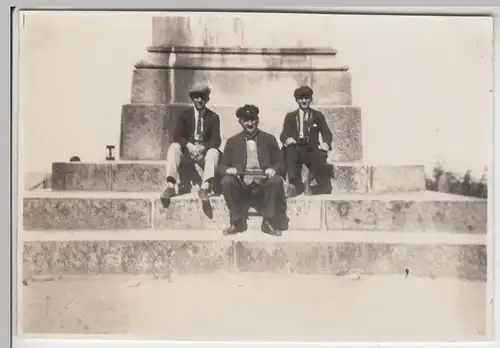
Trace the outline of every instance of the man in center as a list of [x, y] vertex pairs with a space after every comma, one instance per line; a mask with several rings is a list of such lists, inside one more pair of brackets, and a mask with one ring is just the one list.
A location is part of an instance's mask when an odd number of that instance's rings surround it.
[[283, 177], [285, 173], [284, 159], [277, 140], [274, 136], [259, 129], [259, 107], [247, 104], [237, 109], [236, 115], [243, 130], [227, 140], [220, 162], [219, 169], [222, 176], [221, 188], [224, 198], [230, 212], [230, 225], [222, 232], [227, 235], [243, 232], [247, 229], [248, 210], [252, 206], [261, 213], [263, 218], [261, 228], [264, 233], [277, 236], [281, 236], [280, 220], [286, 217], [286, 199], [284, 190]]
[[[333, 136], [331, 131], [322, 112], [314, 109], [310, 106], [313, 99], [313, 90], [307, 86], [298, 87], [294, 92], [295, 101], [298, 105], [298, 109], [292, 112], [288, 113], [285, 117], [280, 139], [283, 145], [283, 150], [285, 159], [289, 185], [287, 193], [288, 198], [294, 197], [303, 191], [305, 195], [311, 195], [313, 192], [311, 186], [312, 179], [315, 179], [319, 189], [325, 193], [331, 193], [331, 188], [329, 168], [326, 164], [327, 156], [327, 152], [332, 149], [331, 145]], [[309, 173], [304, 187], [302, 180], [302, 164], [309, 168]]]

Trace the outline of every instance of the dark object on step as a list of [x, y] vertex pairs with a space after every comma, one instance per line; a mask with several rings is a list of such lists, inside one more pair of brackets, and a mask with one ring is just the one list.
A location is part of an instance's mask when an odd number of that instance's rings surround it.
[[70, 158], [70, 162], [81, 162], [80, 158], [77, 156], [73, 156]]
[[106, 159], [106, 160], [110, 161], [114, 161], [115, 159], [114, 152], [115, 146], [113, 145], [106, 145], [107, 152]]

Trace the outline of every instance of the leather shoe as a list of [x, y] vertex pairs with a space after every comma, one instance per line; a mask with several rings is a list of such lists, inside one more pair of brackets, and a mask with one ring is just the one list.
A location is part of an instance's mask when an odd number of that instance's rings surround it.
[[198, 197], [203, 201], [208, 201], [209, 199], [209, 190], [205, 189], [199, 189], [198, 193]]
[[282, 232], [278, 229], [274, 228], [270, 222], [266, 219], [263, 219], [261, 226], [261, 231], [267, 234], [275, 236], [282, 236]]
[[161, 195], [161, 200], [167, 204], [171, 203], [170, 202], [171, 197], [175, 196], [175, 188], [169, 186], [169, 187], [166, 188]]
[[306, 181], [304, 191], [304, 195], [307, 196], [312, 196], [313, 194], [310, 182], [308, 181], [310, 180]]
[[292, 198], [298, 195], [298, 191], [296, 186], [293, 184], [289, 184], [286, 194], [286, 198]]
[[230, 226], [223, 230], [223, 235], [232, 235], [246, 231], [247, 227], [247, 224], [246, 219], [240, 219], [240, 220], [233, 222]]

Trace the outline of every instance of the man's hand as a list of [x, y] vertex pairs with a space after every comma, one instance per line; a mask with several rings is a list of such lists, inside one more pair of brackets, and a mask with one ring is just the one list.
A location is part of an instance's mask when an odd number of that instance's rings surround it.
[[290, 137], [288, 138], [287, 138], [284, 145], [287, 146], [291, 145], [292, 144], [296, 144], [296, 142], [294, 138]]
[[328, 151], [329, 149], [329, 148], [328, 144], [327, 144], [323, 142], [318, 146], [318, 150], [319, 149], [323, 151]]
[[202, 145], [195, 145], [191, 143], [187, 143], [186, 146], [192, 158], [195, 159], [199, 158], [202, 154], [202, 152], [204, 148]]
[[233, 167], [229, 168], [226, 169], [226, 174], [229, 175], [236, 176], [237, 174], [237, 169]]
[[268, 178], [271, 178], [275, 176], [276, 172], [273, 168], [269, 168], [265, 170], [265, 173]]

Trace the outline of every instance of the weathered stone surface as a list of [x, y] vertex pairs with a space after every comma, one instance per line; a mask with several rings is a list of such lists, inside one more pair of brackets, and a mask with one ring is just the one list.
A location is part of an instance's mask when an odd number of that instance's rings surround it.
[[346, 193], [348, 192], [365, 193], [369, 191], [370, 180], [370, 173], [371, 167], [365, 165], [349, 164], [334, 164], [334, 177], [331, 181], [332, 185], [332, 193]]
[[351, 271], [363, 274], [400, 274], [403, 278], [408, 268], [410, 276], [421, 276], [437, 278], [455, 278], [486, 281], [487, 268], [486, 245], [463, 245], [431, 244], [427, 245], [370, 243], [292, 242], [260, 242], [229, 240], [217, 241], [159, 241], [155, 240], [139, 241], [41, 241], [24, 243], [23, 262], [24, 275], [43, 274], [124, 274], [153, 273], [159, 277], [173, 273], [190, 273], [211, 272], [217, 270], [231, 270], [257, 272], [285, 272], [313, 274], [340, 274]]
[[[159, 192], [163, 189], [165, 182], [166, 161], [114, 161], [105, 163], [88, 163], [80, 162], [56, 163], [52, 166], [55, 168], [53, 178], [57, 183], [56, 190], [73, 191], [101, 191], [106, 190], [128, 192]], [[393, 171], [390, 166], [385, 166], [380, 169], [376, 166], [370, 166], [358, 163], [334, 162], [334, 176], [331, 181], [334, 194], [339, 193], [394, 192], [408, 192], [422, 190], [418, 187], [424, 187], [424, 166], [395, 166]], [[188, 178], [188, 174], [194, 174], [195, 170], [186, 167], [182, 172], [182, 177]], [[307, 168], [303, 167], [303, 179], [307, 176]], [[393, 182], [401, 177], [402, 184]], [[378, 173], [375, 180], [372, 174], [375, 170]], [[376, 180], [376, 186], [372, 187], [372, 182]], [[392, 190], [381, 190], [388, 187]], [[397, 177], [391, 174], [396, 173]]]
[[25, 198], [23, 203], [23, 227], [27, 230], [43, 229], [47, 230], [54, 229], [66, 230], [87, 229], [129, 229], [146, 228], [151, 227], [151, 214], [152, 204], [150, 200], [129, 198], [122, 199], [114, 198], [105, 199], [99, 198]]
[[131, 103], [134, 104], [169, 104], [172, 100], [172, 93], [173, 93], [171, 84], [169, 70], [165, 69], [137, 69], [133, 71]]
[[[211, 230], [218, 229], [220, 230], [228, 226], [229, 221], [229, 211], [222, 196], [211, 198], [210, 205], [202, 203], [199, 199], [193, 198], [184, 198], [180, 196], [171, 200], [171, 202], [168, 208], [164, 207], [160, 200], [155, 200], [155, 216], [154, 227], [157, 229], [198, 229]], [[287, 212], [290, 226], [294, 229], [305, 230], [316, 230], [322, 228], [322, 202], [319, 200], [305, 200], [296, 198], [287, 201]], [[251, 218], [248, 223], [249, 229], [260, 229], [261, 219], [253, 219]]]
[[335, 273], [355, 270], [365, 274], [400, 274], [404, 277], [406, 268], [410, 274], [415, 275], [440, 278], [442, 277], [459, 278], [471, 280], [486, 280], [487, 266], [486, 245], [456, 245], [438, 244], [430, 245], [367, 243], [323, 243], [321, 252], [322, 264], [326, 272]]
[[333, 139], [332, 146], [333, 150], [329, 154], [328, 161], [358, 161], [362, 159], [363, 155], [362, 128], [361, 109], [354, 107], [339, 107], [337, 108], [323, 107], [316, 108], [324, 113], [328, 125], [333, 134]]
[[[201, 12], [197, 13], [181, 14], [173, 16], [153, 17], [153, 35], [152, 44], [156, 46], [166, 45], [208, 47], [233, 47], [258, 48], [263, 47], [274, 49], [285, 47], [295, 48], [304, 50], [303, 43], [315, 48], [310, 50], [325, 50], [331, 46], [331, 33], [325, 33], [325, 27], [330, 27], [331, 21], [330, 16], [315, 16], [313, 25], [310, 16], [301, 14], [255, 13], [245, 13], [244, 17], [236, 13], [211, 13]], [[297, 28], [307, 28], [298, 32]]]
[[421, 191], [425, 190], [425, 173], [423, 165], [415, 165], [411, 166], [407, 165], [405, 166], [380, 166], [372, 167], [371, 180], [371, 191], [379, 193], [409, 191]]
[[109, 178], [110, 174], [108, 165], [105, 163], [97, 163], [65, 162], [52, 163], [52, 190], [57, 191], [82, 190], [101, 191], [106, 191], [110, 189], [109, 184]]
[[227, 240], [215, 241], [145, 241], [138, 240], [134, 241], [58, 241], [28, 242], [24, 243], [23, 262], [25, 276], [36, 274], [92, 274], [153, 273], [161, 277], [172, 272], [179, 273], [197, 273], [231, 269], [233, 265], [233, 251], [232, 242]]
[[279, 272], [308, 273], [312, 274], [322, 273], [323, 270], [320, 262], [321, 244], [313, 242], [292, 243], [274, 242], [259, 242], [235, 241], [235, 254], [236, 266], [239, 271], [262, 272]]
[[[314, 108], [320, 111], [324, 114], [328, 124], [334, 135], [332, 144], [334, 149], [329, 154], [329, 162], [349, 162], [362, 160], [362, 152], [361, 116], [359, 108], [350, 106], [344, 107], [333, 106], [329, 107], [319, 106]], [[289, 112], [296, 110], [292, 102], [289, 107], [284, 107], [259, 105], [260, 113], [259, 127], [263, 130], [275, 136], [280, 144], [279, 137], [282, 130], [284, 117]], [[221, 127], [222, 149], [228, 137], [236, 134], [241, 131], [241, 127], [235, 116], [236, 107], [214, 105], [209, 107], [220, 115], [221, 121]]]
[[[290, 230], [317, 230], [326, 228], [327, 230], [408, 231], [435, 231], [485, 234], [487, 227], [487, 201], [480, 199], [467, 199], [463, 197], [425, 192], [415, 192], [395, 195], [336, 194], [307, 197], [299, 196], [287, 201], [287, 210]], [[215, 196], [210, 199], [210, 204], [204, 204], [193, 194], [181, 195], [173, 198], [169, 207], [165, 208], [159, 198], [159, 192], [151, 193], [124, 193], [110, 192], [98, 197], [91, 193], [68, 193], [66, 196], [48, 192], [39, 194], [32, 192], [24, 198], [23, 222], [26, 229], [100, 229], [141, 228], [152, 227], [158, 229], [204, 229], [209, 230], [220, 229], [226, 226], [229, 220], [229, 213], [222, 196]], [[260, 229], [260, 217], [249, 222], [249, 228]]]
[[264, 71], [252, 70], [248, 71], [238, 70], [211, 70], [179, 69], [172, 71], [172, 82], [175, 87], [175, 103], [186, 103], [190, 102], [188, 94], [192, 85], [196, 83], [207, 83], [212, 90], [211, 101], [213, 105], [225, 105], [238, 106], [248, 103], [253, 103], [259, 106], [273, 106], [294, 107], [295, 101], [293, 95], [294, 89], [302, 85], [309, 85], [314, 91], [314, 100], [317, 105], [352, 105], [351, 86], [351, 74], [347, 71], [316, 71], [312, 72], [296, 71]]
[[429, 200], [425, 201], [415, 200], [382, 199], [378, 200], [372, 199], [365, 200], [335, 200], [325, 201], [326, 225], [328, 230], [380, 230], [401, 231], [405, 230], [434, 231], [452, 231], [468, 233], [486, 233], [487, 227], [487, 200], [449, 201]]
[[[186, 108], [189, 104], [180, 104], [164, 105], [157, 104], [153, 105], [126, 105], [123, 109], [121, 135], [120, 160], [166, 160], [166, 154], [172, 139], [172, 134], [178, 114]], [[362, 159], [361, 122], [360, 109], [355, 107], [317, 107], [325, 116], [330, 128], [334, 134], [333, 150], [329, 155], [329, 161], [343, 162], [348, 161], [358, 161]], [[260, 128], [272, 134], [279, 140], [284, 118], [287, 113], [296, 109], [292, 102], [289, 107], [284, 107], [260, 105]], [[235, 116], [235, 112], [238, 106], [221, 106], [215, 103], [217, 96], [212, 96], [213, 105], [209, 105], [210, 109], [219, 114], [221, 123], [222, 150], [227, 139], [241, 131], [241, 127]]]
[[111, 191], [146, 192], [160, 192], [162, 189], [166, 181], [166, 162], [154, 163], [118, 163], [120, 162], [111, 164]]
[[125, 160], [165, 160], [167, 151], [172, 139], [172, 134], [177, 115], [187, 106], [175, 105], [152, 104], [146, 105], [130, 104], [123, 106], [121, 126], [120, 149], [120, 159]]

